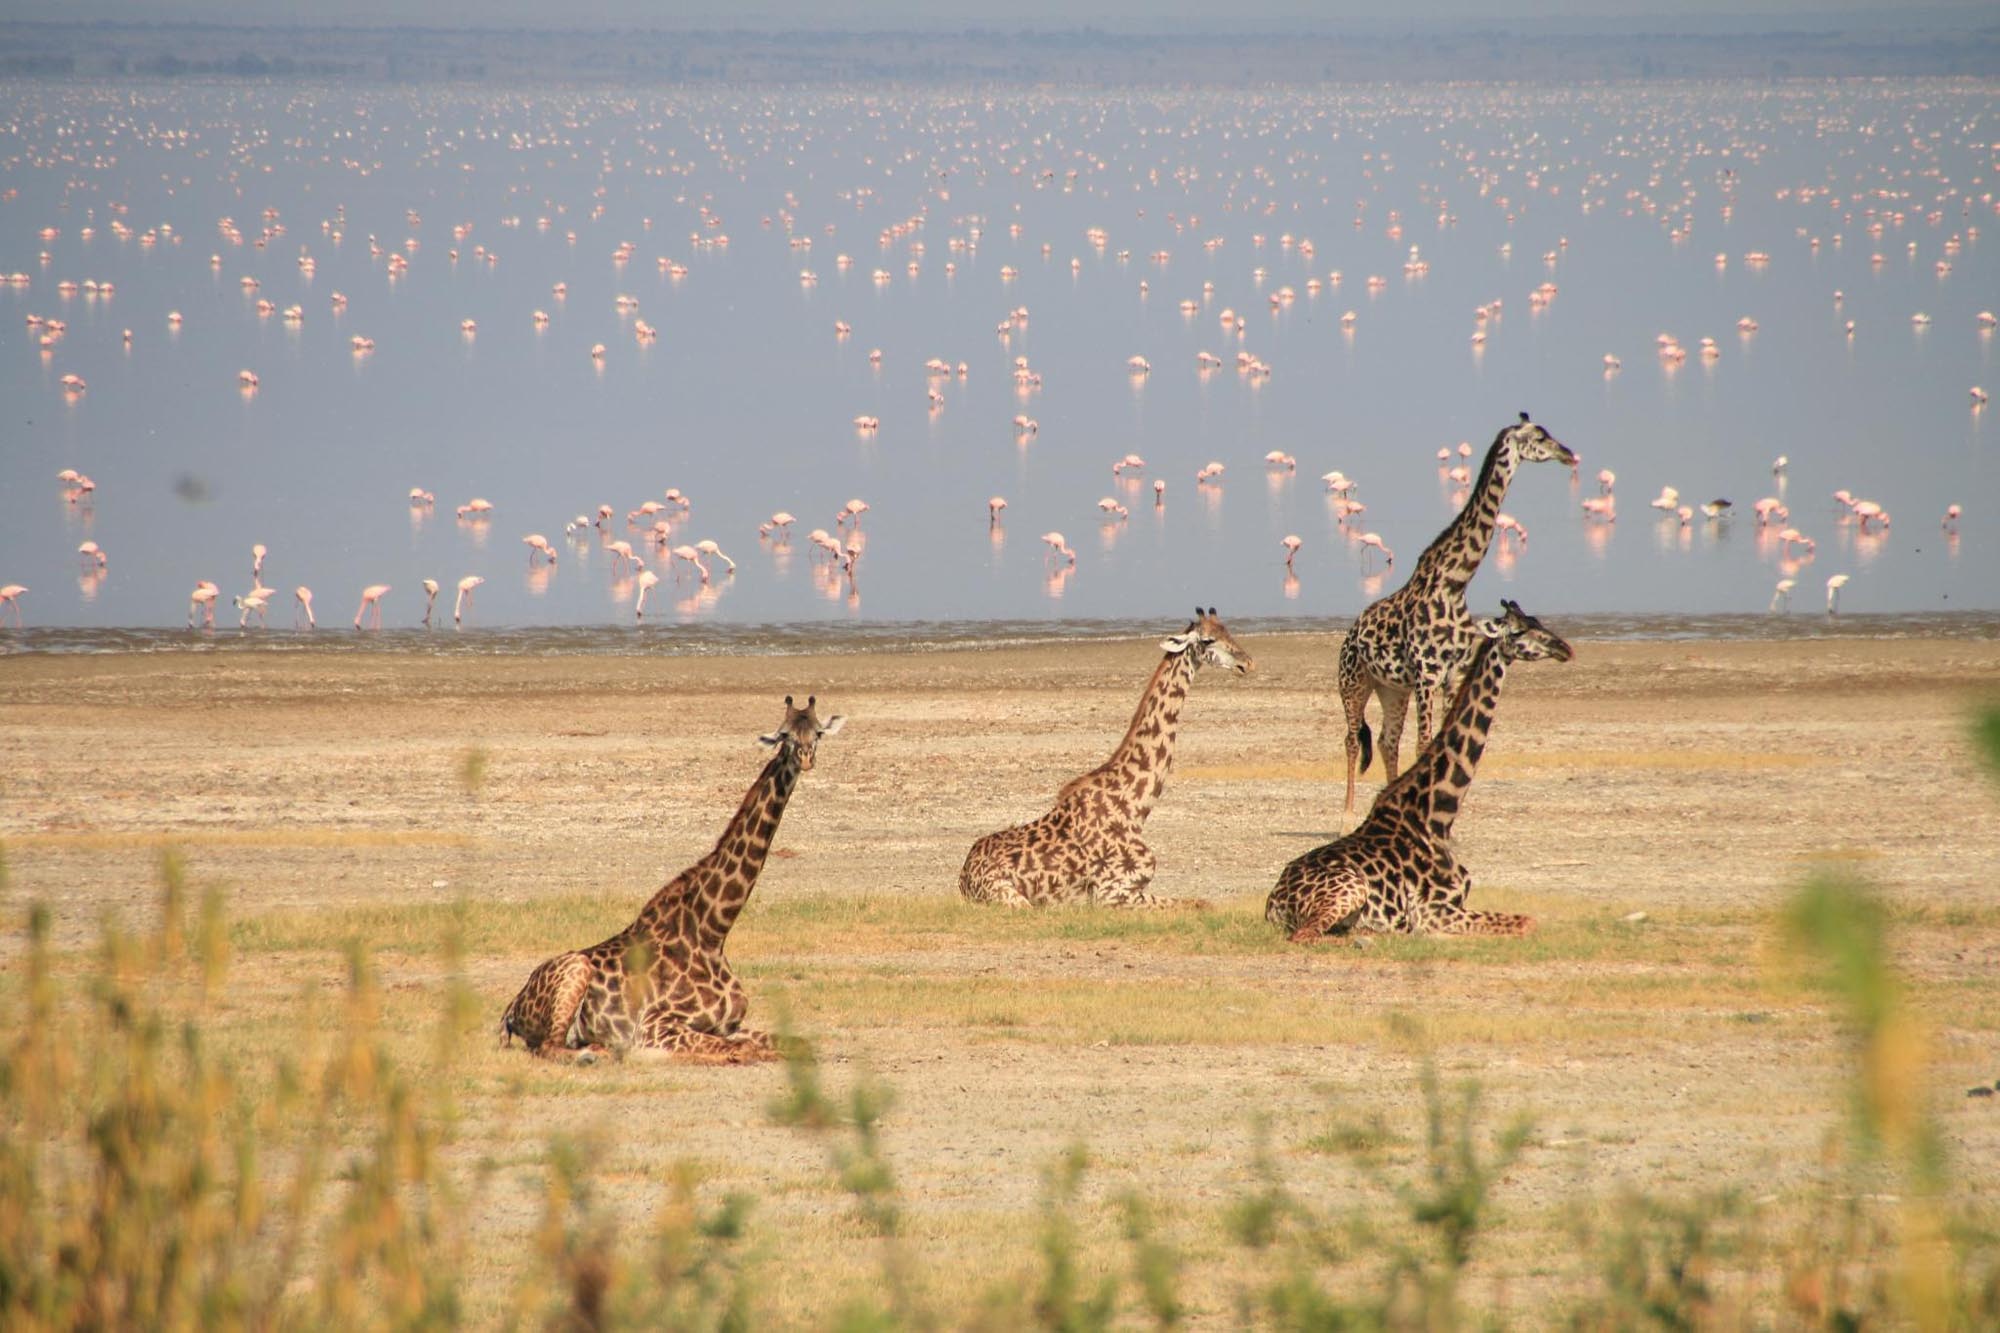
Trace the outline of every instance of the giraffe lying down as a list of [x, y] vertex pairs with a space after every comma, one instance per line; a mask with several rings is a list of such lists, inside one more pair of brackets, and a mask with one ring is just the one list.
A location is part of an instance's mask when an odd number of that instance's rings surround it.
[[1439, 731], [1419, 753], [1411, 767], [1382, 789], [1363, 824], [1345, 837], [1301, 855], [1285, 867], [1267, 901], [1265, 917], [1299, 941], [1348, 932], [1526, 935], [1534, 925], [1527, 916], [1470, 910], [1464, 905], [1472, 883], [1451, 845], [1452, 828], [1487, 742], [1504, 677], [1510, 662], [1543, 659], [1567, 662], [1574, 655], [1569, 645], [1510, 600], [1499, 618], [1474, 623], [1481, 638]]
[[1125, 736], [1106, 763], [1063, 786], [1053, 809], [1037, 820], [988, 835], [973, 844], [961, 870], [960, 893], [969, 900], [1019, 907], [1081, 901], [1119, 907], [1162, 907], [1174, 902], [1149, 893], [1155, 867], [1154, 855], [1139, 834], [1162, 792], [1171, 766], [1181, 710], [1198, 666], [1211, 665], [1246, 674], [1254, 669], [1253, 659], [1237, 645], [1211, 607], [1161, 644], [1164, 655], [1147, 686]]
[[588, 1063], [603, 1054], [653, 1053], [701, 1063], [737, 1063], [775, 1059], [780, 1054], [772, 1035], [741, 1028], [748, 1001], [723, 952], [726, 938], [755, 884], [799, 775], [812, 769], [818, 741], [842, 728], [843, 716], [818, 721], [813, 698], [800, 710], [787, 695], [784, 723], [760, 741], [776, 749], [711, 851], [660, 889], [628, 928], [590, 948], [561, 954], [539, 965], [501, 1018], [503, 1043], [518, 1035], [533, 1055]]

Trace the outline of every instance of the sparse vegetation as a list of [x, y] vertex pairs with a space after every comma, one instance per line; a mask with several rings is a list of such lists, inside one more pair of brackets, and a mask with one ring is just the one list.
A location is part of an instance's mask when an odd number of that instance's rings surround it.
[[[352, 945], [338, 1002], [291, 1018], [307, 1034], [263, 1066], [232, 1047], [226, 1001], [233, 953], [305, 946], [250, 922], [230, 930], [216, 890], [192, 891], [179, 858], [162, 857], [159, 919], [147, 935], [108, 926], [92, 959], [64, 957], [51, 946], [46, 911], [29, 910], [25, 948], [0, 985], [19, 1023], [0, 1076], [0, 1320], [9, 1327], [453, 1327], [480, 1310], [520, 1327], [749, 1329], [777, 1321], [758, 1280], [789, 1240], [760, 1229], [750, 1193], [707, 1189], [699, 1165], [683, 1160], [661, 1179], [651, 1228], [624, 1228], [600, 1178], [604, 1130], [557, 1137], [523, 1163], [540, 1182], [540, 1217], [510, 1265], [475, 1264], [468, 1239], [502, 1165], [461, 1141], [460, 1056], [481, 1025], [454, 929], [471, 911], [426, 921], [424, 933], [444, 942], [424, 1041], [394, 1040], [409, 1012], [386, 1009], [366, 947]], [[825, 1176], [876, 1249], [876, 1278], [812, 1294], [812, 1322], [854, 1329], [1174, 1327], [1224, 1310], [1188, 1293], [1190, 1264], [1219, 1270], [1233, 1320], [1276, 1328], [1449, 1328], [1504, 1315], [1477, 1263], [1515, 1221], [1508, 1177], [1527, 1155], [1553, 1151], [1524, 1118], [1488, 1132], [1476, 1081], [1447, 1086], [1419, 1024], [1400, 1027], [1419, 1069], [1420, 1127], [1335, 1114], [1295, 1151], [1261, 1138], [1247, 1180], [1224, 1207], [1161, 1222], [1160, 1203], [1131, 1190], [1093, 1191], [1091, 1153], [1082, 1142], [1044, 1164], [1039, 1222], [962, 1283], [938, 1282], [910, 1225], [890, 1138], [895, 1098], [865, 1074], [830, 1092], [809, 1042], [791, 1041], [786, 1087], [769, 1118], [823, 1147]], [[1839, 1014], [1852, 1069], [1852, 1115], [1829, 1137], [1821, 1186], [1801, 1209], [1773, 1209], [1734, 1192], [1637, 1190], [1565, 1204], [1580, 1265], [1557, 1294], [1578, 1328], [1806, 1325], [1975, 1327], [2000, 1318], [2000, 1269], [1991, 1204], [1952, 1195], [1944, 1144], [1921, 1092], [1926, 1040], [1889, 953], [1891, 915], [1858, 881], [1821, 875], [1802, 888], [1773, 937], [1799, 983]], [[1191, 941], [1231, 936], [1174, 917], [1135, 924], [1091, 924], [1100, 936]], [[1339, 1188], [1291, 1164], [1312, 1159], [1339, 1171]], [[1056, 938], [1086, 922], [1034, 917]], [[509, 1095], [527, 1095], [532, 1067]]]

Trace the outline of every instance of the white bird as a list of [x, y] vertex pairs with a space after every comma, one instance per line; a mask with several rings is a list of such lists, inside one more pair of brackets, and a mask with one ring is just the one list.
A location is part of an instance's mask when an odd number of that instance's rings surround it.
[[1827, 611], [1829, 615], [1836, 614], [1840, 589], [1845, 586], [1849, 579], [1849, 575], [1843, 573], [1830, 576], [1826, 583], [1827, 597]]
[[1783, 578], [1777, 582], [1769, 609], [1772, 613], [1776, 613], [1783, 609], [1789, 609], [1790, 595], [1795, 586], [1795, 580], [1790, 578]]

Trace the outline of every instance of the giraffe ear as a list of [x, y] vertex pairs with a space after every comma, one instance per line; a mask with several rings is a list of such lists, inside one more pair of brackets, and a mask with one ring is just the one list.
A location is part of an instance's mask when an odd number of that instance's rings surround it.
[[1163, 652], [1173, 654], [1185, 652], [1196, 642], [1197, 637], [1191, 625], [1189, 632], [1167, 638], [1161, 642], [1160, 646]]
[[760, 744], [774, 747], [780, 744], [783, 738], [783, 733], [775, 732], [758, 737]]
[[818, 734], [823, 737], [834, 734], [841, 730], [845, 723], [845, 715], [835, 715], [828, 719], [820, 726]]
[[1519, 418], [1522, 424], [1529, 424], [1531, 419], [1528, 411], [1522, 410], [1519, 414]]

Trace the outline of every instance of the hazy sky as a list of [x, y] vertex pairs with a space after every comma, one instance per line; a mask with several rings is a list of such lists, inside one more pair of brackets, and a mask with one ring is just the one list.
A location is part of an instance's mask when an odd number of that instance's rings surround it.
[[1878, 26], [1909, 23], [1918, 12], [1931, 25], [1993, 26], [2000, 11], [1990, 0], [1933, 0], [1920, 8], [1874, 0], [1671, 0], [1664, 10], [1658, 0], [1516, 0], [1512, 4], [1465, 0], [1232, 0], [816, 0], [416, 0], [68, 0], [0, 0], [0, 16], [18, 20], [208, 21], [319, 25], [350, 23], [496, 27], [774, 27], [823, 29], [1100, 26], [1121, 31], [1312, 29], [1348, 25], [1395, 29], [1417, 24], [1470, 21], [1492, 27], [1554, 22], [1662, 31], [1697, 19], [1703, 27]]

